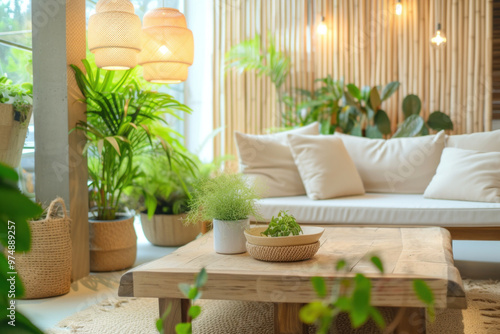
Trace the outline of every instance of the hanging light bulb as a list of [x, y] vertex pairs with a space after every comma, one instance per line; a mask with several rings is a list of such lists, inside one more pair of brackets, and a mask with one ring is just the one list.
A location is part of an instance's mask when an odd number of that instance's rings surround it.
[[96, 13], [89, 18], [88, 29], [88, 41], [89, 49], [95, 56], [96, 65], [100, 68], [111, 70], [126, 70], [137, 66], [137, 56], [141, 49], [141, 22], [139, 17], [134, 14], [134, 8], [132, 3], [128, 0], [99, 0], [96, 6]]
[[145, 80], [154, 83], [179, 83], [186, 80], [188, 76], [188, 67], [193, 64], [194, 52], [194, 45], [193, 34], [187, 27], [186, 20], [183, 14], [176, 9], [168, 8], [157, 8], [146, 13], [143, 19], [143, 33], [142, 50], [139, 56], [139, 64], [143, 66], [143, 75]]
[[401, 0], [398, 0], [398, 1], [395, 6], [395, 11], [396, 15], [401, 15], [403, 10], [402, 3], [401, 5]]
[[441, 29], [441, 25], [439, 22], [437, 25], [437, 29], [435, 34], [431, 39], [431, 43], [437, 47], [439, 47], [445, 44], [447, 40], [444, 34], [442, 33]]
[[326, 35], [328, 29], [325, 23], [325, 18], [326, 17], [322, 16], [322, 21], [318, 24], [317, 29], [317, 33], [321, 35]]

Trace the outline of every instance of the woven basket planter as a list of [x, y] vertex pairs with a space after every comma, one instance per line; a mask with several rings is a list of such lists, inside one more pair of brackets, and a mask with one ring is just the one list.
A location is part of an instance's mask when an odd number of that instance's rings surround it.
[[201, 223], [189, 225], [184, 225], [183, 220], [188, 214], [168, 215], [158, 214], [149, 219], [147, 214], [141, 214], [141, 222], [144, 233], [149, 242], [157, 246], [181, 246], [186, 244], [195, 239], [201, 233]]
[[[32, 106], [29, 110], [26, 120], [22, 124], [16, 120], [16, 112], [13, 109], [13, 104], [0, 104], [0, 161], [10, 166], [15, 168], [19, 166], [22, 154], [22, 151], [26, 137], [28, 128], [28, 124], [32, 113]], [[17, 115], [19, 115], [18, 111]]]
[[72, 264], [72, 252], [70, 232], [71, 221], [67, 214], [66, 208], [64, 202], [61, 198], [57, 198], [49, 206], [46, 219], [29, 222], [32, 237], [31, 250], [25, 253], [16, 253], [15, 258], [17, 271], [22, 280], [25, 290], [24, 299], [45, 298], [65, 294], [70, 292]]
[[109, 271], [115, 271], [125, 269], [131, 267], [134, 263], [136, 259], [137, 247], [137, 238], [133, 223], [135, 217], [123, 217], [115, 220], [107, 221], [93, 220], [89, 219], [90, 255], [90, 271], [96, 272]]
[[251, 244], [247, 242], [246, 247], [249, 254], [254, 258], [262, 261], [275, 262], [290, 262], [306, 260], [314, 256], [320, 247], [320, 242], [318, 241], [312, 244], [289, 246], [264, 246]]

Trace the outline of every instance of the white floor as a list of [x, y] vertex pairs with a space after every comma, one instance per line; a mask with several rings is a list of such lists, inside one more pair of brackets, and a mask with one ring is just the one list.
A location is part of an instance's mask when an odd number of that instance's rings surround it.
[[[120, 278], [125, 271], [105, 273], [94, 273], [72, 284], [71, 292], [62, 296], [37, 300], [23, 300], [17, 301], [17, 308], [31, 319], [40, 329], [45, 330], [54, 326], [61, 320], [104, 299], [116, 296]], [[469, 278], [492, 279], [500, 280], [500, 242], [478, 241], [453, 241], [455, 262], [462, 275]], [[176, 247], [156, 247], [149, 243], [143, 233], [139, 222], [137, 218], [135, 226], [138, 237], [138, 254], [135, 266], [161, 257], [174, 251]]]

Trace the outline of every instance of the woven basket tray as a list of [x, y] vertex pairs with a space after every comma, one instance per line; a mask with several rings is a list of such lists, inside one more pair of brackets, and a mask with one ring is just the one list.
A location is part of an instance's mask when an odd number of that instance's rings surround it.
[[318, 241], [311, 244], [291, 246], [263, 246], [251, 244], [247, 242], [246, 247], [248, 252], [253, 258], [264, 261], [273, 262], [291, 262], [305, 260], [310, 258], [314, 256], [318, 250], [320, 246], [320, 242]]

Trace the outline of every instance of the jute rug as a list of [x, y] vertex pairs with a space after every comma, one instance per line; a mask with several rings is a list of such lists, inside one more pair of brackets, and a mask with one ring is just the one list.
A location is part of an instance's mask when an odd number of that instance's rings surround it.
[[[155, 322], [158, 315], [158, 301], [153, 299], [117, 298], [108, 299], [85, 310], [77, 313], [63, 320], [54, 328], [46, 332], [50, 334], [84, 333], [115, 334], [145, 334], [156, 333]], [[428, 333], [435, 334], [441, 333], [492, 334], [500, 333], [500, 283], [492, 281], [465, 280], [464, 284], [467, 296], [468, 309], [464, 310], [448, 310], [438, 311], [436, 319], [433, 323], [428, 324]], [[273, 334], [273, 317], [272, 304], [229, 301], [201, 301], [202, 312], [199, 318], [193, 323], [194, 333], [207, 334]], [[337, 322], [332, 333], [380, 333], [373, 324], [368, 324], [361, 330], [354, 331], [347, 329], [349, 324], [347, 317], [341, 317]], [[384, 311], [384, 317], [389, 320], [391, 316], [390, 311]]]

